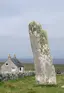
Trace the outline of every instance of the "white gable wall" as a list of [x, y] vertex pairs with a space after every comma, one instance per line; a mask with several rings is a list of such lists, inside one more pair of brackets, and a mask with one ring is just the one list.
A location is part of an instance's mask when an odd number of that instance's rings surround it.
[[18, 71], [18, 67], [10, 60], [12, 59], [8, 59], [1, 67], [1, 73], [17, 73]]
[[24, 72], [24, 67], [19, 67], [19, 72]]

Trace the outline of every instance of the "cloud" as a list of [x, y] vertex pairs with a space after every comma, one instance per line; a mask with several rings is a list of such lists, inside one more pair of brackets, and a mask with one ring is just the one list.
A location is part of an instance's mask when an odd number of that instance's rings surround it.
[[50, 14], [50, 13], [54, 13], [57, 12], [55, 13], [60, 12], [64, 12], [64, 4], [63, 6], [64, 2], [64, 1], [59, 1], [61, 0], [57, 1], [59, 0], [52, 0], [54, 1], [48, 0], [49, 1], [45, 0], [46, 1], [42, 0], [37, 0], [39, 1], [35, 0], [31, 0], [33, 1], [27, 0], [28, 1], [22, 0], [0, 0], [0, 14], [1, 18], [3, 16], [9, 16], [22, 15], [22, 14], [28, 12], [36, 10], [34, 11], [38, 12], [41, 11], [41, 12], [45, 11], [43, 12]]
[[29, 37], [28, 30], [28, 26], [29, 22], [33, 21], [33, 20], [37, 21], [41, 23], [43, 28], [48, 32], [48, 36], [53, 38], [54, 37], [63, 37], [64, 35], [64, 31], [63, 30], [64, 28], [63, 23], [64, 25], [64, 20], [63, 15], [64, 13], [61, 14], [61, 16], [58, 12], [59, 16], [58, 15], [54, 16], [56, 15], [52, 15], [46, 14], [46, 15], [42, 13], [42, 15], [40, 11], [40, 13], [36, 12], [28, 12], [26, 13], [21, 16], [22, 15], [18, 16], [12, 16], [1, 18], [0, 19], [0, 36], [8, 36], [9, 35], [14, 36]]
[[26, 36], [27, 32], [27, 31], [24, 26], [25, 26], [26, 23], [24, 23], [22, 17], [18, 16], [12, 16], [14, 17], [9, 17], [0, 19], [0, 36], [5, 36], [9, 35], [14, 36], [12, 35], [17, 36], [18, 35], [24, 37], [22, 36]]
[[[52, 0], [54, 1], [48, 0], [49, 1], [45, 0], [46, 1], [42, 0], [26, 0], [28, 1], [24, 0], [0, 0], [0, 35], [1, 46], [0, 53], [5, 56], [9, 52], [13, 53], [11, 51], [11, 47], [15, 47], [13, 51], [13, 52], [17, 51], [15, 52], [19, 55], [20, 52], [20, 55], [25, 56], [23, 55], [27, 56], [27, 53], [29, 57], [30, 56], [32, 55], [31, 52], [30, 48], [28, 47], [29, 45], [29, 40], [28, 42], [29, 38], [28, 27], [29, 22], [30, 22], [34, 20], [40, 22], [42, 25], [43, 29], [45, 29], [48, 33], [49, 41], [50, 39], [50, 38], [56, 38], [57, 39], [58, 38], [64, 37], [64, 25], [63, 27], [64, 21], [64, 1]], [[57, 51], [57, 47], [60, 45], [62, 44], [60, 40], [60, 44], [58, 44], [58, 46], [53, 46], [55, 45], [55, 39], [51, 40], [51, 44], [50, 42], [51, 45], [51, 49], [54, 50], [56, 49]], [[55, 52], [52, 51], [53, 55], [57, 56], [56, 55]], [[6, 44], [6, 48], [5, 50], [4, 47]], [[64, 51], [62, 46], [62, 50], [59, 50], [61, 51], [63, 50]], [[2, 39], [1, 37], [2, 35], [3, 37]], [[54, 41], [53, 44], [52, 43], [52, 41], [53, 41]], [[22, 46], [22, 50], [21, 48]], [[61, 48], [60, 46], [59, 48]], [[2, 50], [4, 49], [4, 51]]]
[[18, 55], [16, 56], [19, 58], [25, 58], [29, 57], [27, 58], [32, 57], [32, 53], [30, 44], [30, 40], [28, 38], [24, 37], [19, 37], [5, 36], [0, 36], [0, 54], [1, 52], [0, 58], [4, 58], [8, 56], [7, 55], [10, 53], [12, 56], [14, 53]]
[[20, 9], [21, 5], [20, 0], [0, 0], [0, 16], [2, 17], [7, 16], [11, 16], [20, 15], [20, 11], [21, 7]]

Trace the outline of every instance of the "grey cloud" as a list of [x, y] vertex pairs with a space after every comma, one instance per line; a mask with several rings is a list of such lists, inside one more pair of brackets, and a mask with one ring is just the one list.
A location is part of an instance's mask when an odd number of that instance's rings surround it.
[[10, 16], [21, 15], [19, 14], [23, 15], [23, 13], [27, 12], [34, 11], [34, 10], [38, 12], [41, 10], [42, 11], [40, 12], [45, 11], [44, 13], [49, 13], [47, 14], [58, 12], [64, 12], [64, 4], [63, 6], [64, 2], [64, 1], [60, 2], [62, 1], [58, 0], [60, 1], [56, 0], [52, 0], [54, 1], [48, 0], [49, 1], [45, 0], [46, 1], [42, 0], [37, 0], [39, 1], [35, 0], [31, 0], [33, 1], [29, 0], [25, 1], [26, 0], [0, 0], [0, 16]]
[[9, 53], [12, 54], [16, 53], [18, 56], [16, 57], [22, 58], [27, 57], [31, 57], [32, 55], [32, 53], [29, 39], [28, 39], [25, 37], [16, 37], [12, 36], [14, 37], [10, 36], [0, 36], [0, 54], [1, 52], [0, 58], [4, 57], [8, 57], [7, 56]]
[[[0, 53], [1, 53], [0, 57], [3, 57], [8, 55], [8, 53], [9, 53], [13, 54], [12, 53], [16, 52], [16, 55], [17, 53], [19, 57], [33, 56], [32, 55], [32, 54], [30, 46], [28, 30], [28, 24], [29, 22], [34, 20], [40, 22], [45, 30], [48, 31], [49, 41], [50, 39], [50, 45], [53, 56], [60, 57], [62, 54], [62, 58], [64, 54], [61, 52], [64, 51], [64, 46], [63, 42], [62, 42], [64, 39], [62, 40], [60, 40], [59, 44], [57, 39], [55, 39], [51, 40], [50, 38], [53, 38], [58, 37], [56, 38], [64, 37], [64, 25], [63, 27], [64, 21], [64, 1], [61, 2], [60, 0], [47, 0], [49, 1], [45, 0], [46, 1], [42, 0], [26, 0], [28, 1], [24, 0], [0, 0], [0, 45], [1, 43], [0, 48]], [[6, 49], [3, 47], [6, 46]], [[62, 45], [63, 43], [63, 46], [60, 45]], [[58, 50], [61, 49], [63, 50]], [[2, 36], [4, 37], [1, 37]]]

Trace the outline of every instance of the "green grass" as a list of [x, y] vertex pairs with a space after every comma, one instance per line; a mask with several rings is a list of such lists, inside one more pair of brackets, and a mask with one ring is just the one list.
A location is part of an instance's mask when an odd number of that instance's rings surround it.
[[34, 70], [34, 64], [32, 63], [25, 63], [23, 64], [25, 69], [26, 70]]
[[61, 88], [62, 85], [64, 85], [64, 75], [57, 75], [57, 83], [59, 83], [55, 86], [48, 86], [40, 85], [36, 85], [35, 78], [34, 76], [26, 77], [19, 79], [15, 80], [11, 80], [3, 82], [0, 83], [0, 93], [64, 93], [64, 89]]
[[[34, 64], [32, 63], [24, 63], [25, 70], [34, 70]], [[58, 68], [60, 71], [64, 71], [64, 64], [56, 64], [54, 65], [57, 72]]]
[[59, 68], [60, 71], [64, 71], [64, 64], [55, 64], [55, 69], [58, 70]]

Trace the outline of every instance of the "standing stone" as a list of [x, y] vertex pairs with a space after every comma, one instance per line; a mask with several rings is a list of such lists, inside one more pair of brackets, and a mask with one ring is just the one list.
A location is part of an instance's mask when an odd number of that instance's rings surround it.
[[45, 31], [43, 30], [41, 25], [40, 24], [33, 21], [33, 23], [32, 21], [29, 25], [29, 32], [31, 45], [34, 59], [35, 69], [36, 74], [35, 77], [38, 85], [39, 84], [56, 84], [56, 75], [54, 65], [52, 63], [52, 58], [50, 54], [50, 51], [48, 43], [47, 35]]

